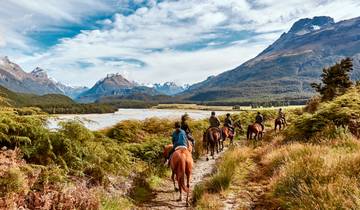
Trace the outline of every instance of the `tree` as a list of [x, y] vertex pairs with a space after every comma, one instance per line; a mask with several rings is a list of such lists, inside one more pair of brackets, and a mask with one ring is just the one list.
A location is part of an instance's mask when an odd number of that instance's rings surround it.
[[352, 82], [349, 75], [353, 69], [352, 58], [345, 58], [340, 61], [340, 63], [336, 63], [335, 65], [328, 68], [324, 68], [321, 77], [323, 78], [321, 79], [322, 83], [312, 83], [311, 86], [318, 92], [319, 92], [323, 101], [328, 101], [333, 99], [337, 96], [341, 95], [345, 93], [347, 89], [351, 87], [353, 83]]

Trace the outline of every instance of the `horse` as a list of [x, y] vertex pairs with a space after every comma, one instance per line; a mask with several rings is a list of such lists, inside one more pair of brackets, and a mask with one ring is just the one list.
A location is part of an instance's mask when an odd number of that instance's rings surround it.
[[230, 144], [233, 144], [233, 138], [234, 138], [236, 134], [235, 129], [236, 127], [240, 129], [241, 131], [242, 129], [241, 125], [239, 121], [237, 121], [234, 125], [234, 129], [232, 132], [230, 128], [226, 127], [227, 126], [222, 127], [222, 138], [220, 150], [223, 150], [224, 146], [224, 143], [223, 143], [228, 137], [230, 140]]
[[287, 126], [286, 125], [285, 120], [281, 117], [279, 117], [275, 119], [275, 133], [277, 129], [278, 126], [279, 128], [279, 132], [282, 128], [283, 127]]
[[[170, 165], [172, 172], [171, 178], [173, 182], [175, 192], [180, 192], [179, 199], [176, 201], [181, 201], [182, 199], [182, 190], [187, 193], [186, 194], [186, 205], [189, 206], [190, 179], [192, 171], [193, 163], [193, 159], [191, 154], [192, 150], [192, 146], [191, 142], [188, 141], [188, 146], [187, 148], [183, 147], [176, 148], [170, 160]], [[167, 158], [169, 153], [173, 147], [173, 146], [174, 145], [170, 144], [166, 146], [165, 147], [163, 153], [164, 157]], [[185, 174], [187, 180], [187, 184], [185, 187]], [[178, 184], [178, 188], [176, 188], [175, 177]]]
[[[206, 148], [207, 152], [208, 155], [209, 151], [209, 146], [212, 158], [215, 159], [214, 154], [215, 156], [215, 148], [218, 154], [219, 152], [220, 143], [221, 137], [221, 131], [220, 129], [215, 127], [212, 127], [208, 129], [207, 130], [203, 135], [203, 144]], [[209, 160], [208, 156], [205, 160]]]
[[248, 126], [247, 133], [247, 140], [251, 140], [253, 136], [253, 134], [255, 134], [254, 139], [257, 140], [262, 138], [263, 136], [263, 130], [261, 124], [257, 123], [255, 123], [253, 124]]

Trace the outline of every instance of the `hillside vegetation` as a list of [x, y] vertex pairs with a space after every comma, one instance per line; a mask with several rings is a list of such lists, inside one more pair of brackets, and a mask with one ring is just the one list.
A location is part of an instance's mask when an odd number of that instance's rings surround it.
[[24, 93], [16, 93], [5, 88], [0, 85], [0, 105], [10, 107], [37, 107], [43, 110], [44, 112], [52, 114], [73, 114], [96, 113], [111, 113], [117, 111], [118, 107], [117, 104], [102, 104], [104, 103], [81, 104], [77, 103], [70, 98], [66, 96], [59, 94], [53, 94], [39, 95]]
[[218, 169], [212, 176], [196, 187], [194, 195], [194, 200], [198, 209], [208, 209], [221, 208], [228, 204], [237, 209], [360, 209], [360, 187], [359, 170], [360, 144], [359, 140], [360, 118], [360, 86], [349, 88], [345, 94], [330, 101], [320, 103], [317, 109], [312, 113], [303, 112], [296, 110], [287, 113], [291, 124], [284, 132], [278, 133], [269, 130], [261, 142], [243, 142], [241, 147], [233, 147], [218, 164]]
[[[152, 198], [152, 187], [158, 184], [161, 179], [168, 176], [168, 170], [163, 166], [162, 152], [163, 146], [171, 142], [170, 137], [173, 130], [174, 121], [152, 118], [142, 121], [131, 120], [122, 122], [111, 128], [101, 131], [93, 132], [87, 129], [78, 121], [70, 121], [61, 123], [60, 128], [55, 131], [48, 130], [45, 126], [47, 115], [22, 115], [10, 109], [0, 113], [0, 159], [2, 163], [0, 167], [0, 187], [1, 191], [0, 198], [0, 208], [18, 208], [22, 207], [33, 209], [123, 209]], [[196, 139], [201, 139], [202, 132], [207, 126], [206, 121], [190, 121]], [[203, 151], [200, 140], [194, 157], [199, 157]], [[24, 111], [20, 107], [17, 111]]]

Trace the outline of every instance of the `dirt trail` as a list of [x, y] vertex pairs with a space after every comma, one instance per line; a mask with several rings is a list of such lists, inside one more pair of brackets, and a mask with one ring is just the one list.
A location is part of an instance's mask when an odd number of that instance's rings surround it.
[[229, 193], [225, 197], [223, 201], [224, 206], [224, 210], [243, 209], [252, 210], [278, 209], [277, 206], [269, 202], [265, 195], [269, 192], [269, 186], [271, 178], [267, 173], [265, 168], [261, 162], [261, 156], [264, 154], [254, 154], [251, 158], [254, 163], [255, 163], [255, 167], [251, 170], [245, 181], [239, 185], [232, 185], [229, 190]]
[[[176, 201], [178, 199], [179, 193], [174, 191], [173, 184], [169, 176], [169, 179], [165, 181], [154, 191], [155, 195], [154, 199], [148, 202], [137, 208], [138, 209], [158, 209], [156, 210], [163, 209], [192, 209], [192, 207], [186, 207], [185, 199], [187, 195], [183, 194], [183, 201], [180, 202]], [[216, 160], [224, 153], [225, 150], [216, 155], [215, 154], [215, 159], [210, 158], [210, 160], [206, 162], [206, 157], [204, 156], [197, 160], [194, 164], [193, 171], [191, 179], [190, 188], [191, 186], [191, 192], [194, 188], [196, 184], [203, 180], [205, 177], [212, 173], [215, 167]], [[191, 198], [191, 193], [190, 197]], [[191, 199], [190, 201], [191, 204]]]

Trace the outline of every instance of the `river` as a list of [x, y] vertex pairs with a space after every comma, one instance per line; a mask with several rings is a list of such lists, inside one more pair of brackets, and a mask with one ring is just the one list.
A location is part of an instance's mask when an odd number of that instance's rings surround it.
[[[184, 113], [188, 113], [192, 119], [202, 119], [206, 118], [210, 116], [210, 111], [198, 110], [190, 110], [168, 109], [119, 109], [116, 113], [96, 114], [76, 114], [56, 115], [49, 119], [48, 127], [51, 129], [55, 129], [58, 127], [58, 123], [62, 121], [78, 119], [82, 121], [87, 128], [91, 130], [99, 130], [105, 128], [110, 127], [116, 124], [121, 121], [133, 119], [134, 120], [145, 120], [143, 119], [154, 117], [170, 119], [179, 119]], [[220, 115], [227, 113], [227, 111], [217, 111], [217, 114]]]

